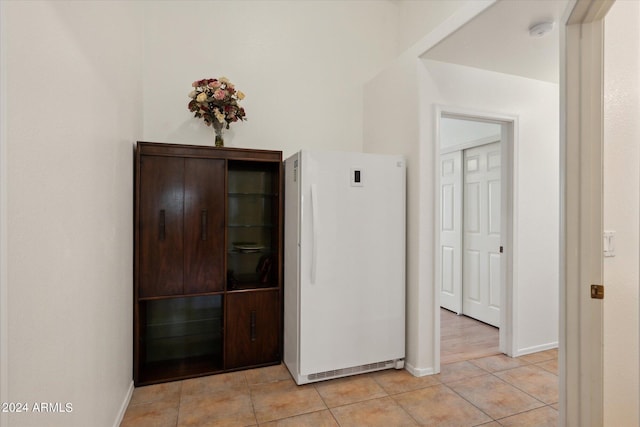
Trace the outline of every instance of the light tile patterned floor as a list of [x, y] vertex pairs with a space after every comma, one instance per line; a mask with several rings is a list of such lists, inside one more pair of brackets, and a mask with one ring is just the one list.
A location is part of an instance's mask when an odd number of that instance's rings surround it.
[[121, 426], [151, 427], [218, 426], [308, 426], [312, 427], [333, 426], [399, 427], [404, 426], [499, 426], [557, 426], [558, 410], [557, 349], [513, 359], [499, 354], [442, 364], [441, 374], [417, 378], [404, 371], [389, 370], [301, 386], [295, 384], [284, 365], [275, 366], [136, 388]]

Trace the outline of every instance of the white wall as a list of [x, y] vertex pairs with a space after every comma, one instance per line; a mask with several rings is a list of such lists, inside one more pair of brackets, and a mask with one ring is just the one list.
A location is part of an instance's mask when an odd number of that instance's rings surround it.
[[605, 286], [604, 313], [604, 425], [626, 427], [639, 425], [638, 341], [639, 337], [639, 272], [638, 261], [640, 257], [639, 223], [640, 213], [640, 29], [640, 3], [633, 1], [617, 1], [605, 18], [604, 157], [604, 229], [616, 231], [615, 251], [617, 256], [604, 258], [604, 282]]
[[[430, 371], [414, 372], [419, 367], [430, 367], [418, 359], [422, 349], [428, 348], [430, 339], [429, 330], [425, 330], [424, 325], [429, 322], [429, 311], [421, 311], [421, 302], [428, 298], [423, 287], [419, 286], [419, 267], [422, 254], [419, 247], [419, 230], [422, 225], [419, 220], [420, 208], [420, 172], [419, 157], [420, 147], [414, 142], [419, 139], [418, 112], [418, 95], [415, 59], [404, 57], [395, 61], [393, 65], [366, 84], [364, 94], [365, 115], [364, 134], [364, 151], [369, 152], [391, 154], [405, 154], [407, 161], [407, 218], [406, 261], [407, 265], [406, 276], [406, 354], [407, 368], [413, 372], [421, 375], [436, 372]], [[377, 101], [385, 98], [385, 102]], [[393, 96], [386, 95], [393, 92]]]
[[436, 374], [435, 353], [433, 344], [435, 330], [439, 324], [439, 315], [424, 305], [433, 300], [432, 289], [427, 284], [433, 277], [432, 266], [428, 263], [433, 255], [433, 242], [425, 241], [425, 236], [434, 225], [433, 210], [429, 209], [426, 200], [433, 200], [432, 187], [424, 185], [432, 169], [421, 166], [421, 151], [434, 148], [418, 144], [425, 129], [420, 124], [420, 95], [418, 70], [421, 66], [418, 57], [451, 33], [464, 25], [493, 4], [494, 0], [478, 0], [458, 9], [443, 22], [432, 29], [367, 83], [364, 88], [364, 135], [363, 150], [367, 152], [397, 154], [404, 154], [407, 158], [407, 236], [406, 257], [407, 261], [406, 350], [407, 369], [416, 375]]
[[[214, 140], [208, 129], [190, 115], [186, 107], [192, 80], [225, 74], [248, 95], [244, 102], [249, 121], [235, 125], [227, 142], [229, 146], [281, 149], [286, 155], [301, 148], [362, 149], [363, 84], [398, 54], [400, 8], [395, 2], [363, 1], [126, 2], [18, 1], [2, 3], [2, 145], [0, 149], [0, 196], [3, 202], [0, 212], [0, 321], [0, 387], [1, 401], [58, 402], [73, 404], [72, 414], [14, 416], [1, 418], [3, 425], [112, 425], [117, 419], [131, 387], [132, 166], [133, 142], [139, 140], [208, 144]], [[441, 1], [430, 5], [431, 16], [445, 16], [451, 5]], [[385, 98], [369, 101], [384, 109]]]
[[398, 6], [388, 1], [320, 1], [306, 2], [258, 1], [186, 1], [149, 2], [145, 5], [144, 95], [144, 139], [150, 141], [199, 144], [213, 144], [213, 132], [187, 110], [188, 96], [193, 80], [211, 77], [227, 76], [247, 96], [241, 104], [246, 108], [248, 121], [231, 124], [231, 134], [224, 144], [229, 146], [283, 150], [285, 157], [302, 148], [315, 148], [358, 151], [362, 150], [362, 85], [397, 55]]
[[[179, 1], [145, 2], [144, 99], [144, 140], [192, 144], [213, 144], [212, 131], [186, 109], [191, 82], [200, 78], [226, 76], [248, 96], [241, 104], [246, 108], [248, 121], [232, 125], [224, 143], [228, 146], [282, 150], [285, 157], [302, 148], [312, 148], [361, 151], [363, 136], [363, 85], [403, 51], [464, 6], [474, 2], [469, 0], [395, 1], [360, 0], [350, 1], [317, 0], [313, 1], [262, 0], [228, 1]], [[372, 102], [385, 103], [383, 98]]]
[[420, 0], [397, 0], [400, 15], [399, 40], [399, 50], [401, 53], [420, 40], [445, 20], [451, 17], [455, 12], [460, 10], [469, 5], [473, 0], [432, 0], [428, 1]]
[[[515, 318], [513, 323], [514, 335], [513, 355], [520, 355], [558, 346], [559, 252], [559, 88], [556, 84], [429, 60], [423, 60], [419, 78], [422, 83], [421, 127], [425, 129], [420, 143], [429, 147], [437, 145], [433, 134], [435, 104], [517, 117], [517, 123], [514, 159], [514, 210], [513, 285]], [[432, 152], [426, 150], [421, 153], [424, 166], [434, 167]], [[424, 185], [431, 185], [435, 177], [429, 176]], [[427, 241], [433, 240], [429, 234]]]
[[[407, 365], [418, 375], [435, 372], [437, 358], [432, 345], [438, 321], [434, 306], [435, 290], [434, 285], [435, 175], [435, 107], [441, 105], [517, 117], [519, 126], [516, 137], [518, 146], [515, 161], [515, 186], [519, 197], [514, 200], [516, 245], [514, 249], [514, 280], [515, 304], [518, 315], [514, 323], [514, 355], [523, 354], [557, 346], [558, 334], [558, 263], [559, 213], [558, 86], [554, 84], [433, 61], [406, 58], [399, 60], [369, 83], [365, 92], [365, 101], [378, 97], [385, 91], [384, 82], [401, 80], [408, 89], [399, 92], [394, 111], [390, 117], [384, 109], [368, 107], [366, 113], [364, 150], [375, 152], [396, 151], [409, 156], [408, 173], [408, 283]], [[395, 124], [391, 132], [385, 124], [387, 117]]]
[[6, 231], [2, 238], [4, 268], [1, 285], [8, 309], [3, 317], [8, 335], [2, 337], [4, 362], [2, 402], [57, 402], [72, 404], [72, 413], [12, 414], [3, 420], [5, 426], [113, 426], [132, 386], [132, 177], [133, 143], [141, 133], [142, 106], [140, 73], [141, 15], [135, 2], [2, 2], [3, 99], [4, 97], [2, 153], [6, 155], [3, 162], [2, 186]]

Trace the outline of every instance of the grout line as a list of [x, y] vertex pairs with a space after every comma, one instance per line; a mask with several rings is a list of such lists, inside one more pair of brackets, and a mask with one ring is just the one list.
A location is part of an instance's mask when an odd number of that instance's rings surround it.
[[330, 409], [329, 406], [322, 395], [319, 391], [317, 387], [317, 385], [320, 383], [312, 383], [310, 384], [314, 387], [313, 388], [320, 398], [323, 403], [327, 409]]
[[329, 407], [328, 409], [329, 413], [335, 422], [339, 427], [341, 427], [341, 425], [339, 421], [336, 417], [332, 410]]
[[[397, 397], [403, 394], [410, 393], [440, 385], [444, 386], [455, 394], [487, 416], [491, 420], [499, 423], [498, 419], [492, 417], [472, 402], [450, 387], [449, 384], [470, 380], [480, 376], [491, 375], [502, 382], [515, 388], [541, 404], [541, 406], [520, 412], [511, 413], [500, 418], [502, 419], [539, 409], [547, 406], [557, 412], [553, 406], [558, 402], [546, 403], [521, 388], [516, 384], [510, 382], [498, 376], [498, 374], [528, 366], [535, 366], [542, 372], [546, 372], [557, 377], [557, 374], [549, 371], [537, 365], [537, 363], [543, 363], [548, 360], [542, 360], [534, 362], [529, 362], [522, 359], [523, 365], [518, 367], [513, 367], [493, 372], [471, 363], [472, 360], [479, 360], [490, 356], [482, 356], [455, 363], [467, 362], [482, 371], [484, 373], [474, 376], [466, 376], [458, 380], [445, 383], [436, 375], [437, 381], [431, 384], [419, 385], [415, 388], [396, 392], [391, 392], [386, 389], [377, 377], [380, 372], [362, 374], [362, 377], [370, 378], [385, 394], [385, 396], [371, 397], [330, 408], [325, 399], [318, 390], [318, 385], [328, 383], [324, 381], [310, 384], [321, 399], [325, 408], [319, 410], [298, 414], [272, 421], [277, 421], [328, 410], [337, 425], [341, 426], [332, 409], [334, 409], [346, 406], [355, 405], [360, 403], [388, 398], [413, 420], [419, 421], [398, 402]], [[245, 387], [248, 392], [252, 407], [253, 414], [256, 425], [258, 424], [253, 392], [245, 371], [242, 376]], [[180, 387], [178, 402], [178, 409], [175, 421], [176, 427], [179, 423], [180, 415], [180, 411], [184, 402], [184, 381], [179, 381]], [[275, 383], [285, 381], [285, 379], [276, 379], [265, 383]], [[153, 402], [143, 402], [139, 404], [152, 403]]]
[[396, 394], [392, 396], [389, 396], [399, 408], [401, 408], [409, 417], [415, 421], [417, 426], [421, 425], [421, 424], [417, 418], [416, 418], [395, 399], [395, 396], [397, 396], [400, 394]]
[[[556, 402], [548, 404], [515, 385], [510, 383], [494, 374], [500, 372], [505, 372], [509, 370], [516, 369], [520, 369], [517, 367], [515, 368], [508, 369], [501, 371], [491, 372], [487, 372], [487, 374], [492, 376], [505, 383], [515, 388], [529, 396], [543, 405], [541, 406], [520, 412], [517, 412], [498, 419], [508, 418], [508, 417], [531, 411], [546, 406], [550, 406], [558, 403]], [[448, 388], [463, 399], [491, 418], [494, 421], [498, 422], [498, 420], [492, 417], [480, 408], [450, 387], [449, 387], [447, 383], [442, 383]], [[478, 377], [477, 375], [473, 377], [469, 377], [456, 381], [452, 381], [451, 383], [463, 381]], [[527, 362], [527, 364], [522, 366], [530, 366], [535, 364]], [[540, 369], [545, 370], [541, 366]], [[477, 367], [481, 369], [483, 368]]]
[[175, 423], [175, 427], [178, 427], [180, 417], [180, 413], [182, 405], [184, 379], [179, 381], [180, 386], [180, 390], [178, 398], [178, 403], [177, 407]]
[[498, 419], [494, 420], [502, 425], [499, 420], [503, 420], [510, 417], [517, 415], [519, 415], [538, 410], [545, 407], [549, 407], [551, 409], [556, 412], [560, 412], [559, 411], [549, 405], [545, 405], [540, 407], [534, 408], [527, 410], [514, 414], [505, 416]]
[[253, 397], [253, 391], [246, 376], [246, 371], [242, 373], [245, 381], [245, 385], [249, 396], [250, 404], [251, 402], [252, 413], [255, 421], [255, 425], [258, 426], [259, 424], [257, 419], [257, 415], [255, 407], [255, 405]]
[[[521, 388], [517, 385], [511, 383], [503, 379], [496, 375], [494, 375], [496, 378], [513, 387], [533, 398], [544, 405], [545, 406], [550, 406], [548, 405], [559, 403], [557, 402], [547, 403], [541, 400], [537, 397], [533, 395]], [[507, 372], [505, 371], [500, 371], [503, 372]], [[515, 368], [513, 369], [517, 369], [519, 368]]]
[[[492, 421], [497, 421], [495, 418], [488, 414], [483, 410], [475, 404], [459, 393], [455, 390], [450, 387], [446, 384], [442, 384], [454, 393], [477, 409], [488, 417], [492, 420], [487, 422], [483, 424], [485, 424]], [[474, 378], [476, 377], [471, 377]], [[459, 380], [462, 381], [464, 380]]]

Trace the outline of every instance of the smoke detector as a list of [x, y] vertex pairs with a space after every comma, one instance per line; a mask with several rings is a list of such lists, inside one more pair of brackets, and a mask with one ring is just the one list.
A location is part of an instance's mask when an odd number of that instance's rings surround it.
[[544, 36], [552, 30], [554, 26], [554, 22], [552, 21], [550, 22], [542, 22], [532, 25], [529, 29], [529, 33], [531, 37], [539, 38]]

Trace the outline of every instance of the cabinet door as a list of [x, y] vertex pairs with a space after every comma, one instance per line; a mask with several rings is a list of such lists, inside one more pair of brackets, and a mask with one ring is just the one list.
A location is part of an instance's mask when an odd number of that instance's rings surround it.
[[190, 294], [213, 292], [223, 290], [225, 276], [224, 272], [225, 176], [225, 161], [216, 159], [185, 159], [184, 189], [185, 187], [184, 213], [185, 240], [184, 247], [184, 294]]
[[228, 255], [227, 253], [228, 290], [278, 287], [280, 283], [279, 251], [280, 245], [280, 180], [279, 175], [280, 163], [257, 164], [253, 162], [234, 161], [229, 163], [228, 180], [227, 227]]
[[225, 368], [230, 369], [280, 361], [279, 346], [279, 331], [280, 327], [279, 316], [280, 311], [279, 300], [279, 291], [255, 291], [251, 292], [233, 293], [227, 294], [225, 346]]
[[183, 205], [184, 191], [183, 187], [184, 159], [158, 156], [143, 156], [140, 161], [139, 224], [139, 297], [176, 295], [183, 293]]

